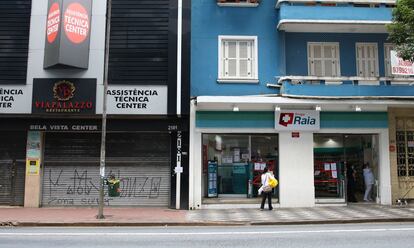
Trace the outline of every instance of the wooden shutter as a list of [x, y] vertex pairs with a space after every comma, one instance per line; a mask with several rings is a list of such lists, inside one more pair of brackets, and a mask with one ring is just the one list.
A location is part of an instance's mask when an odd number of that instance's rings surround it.
[[312, 43], [314, 44], [309, 44], [308, 48], [309, 52], [309, 66], [310, 70], [309, 71], [311, 76], [322, 76], [323, 74], [321, 59], [322, 59], [322, 48], [321, 44], [317, 43]]
[[328, 76], [335, 77], [340, 75], [339, 52], [339, 44], [335, 43], [308, 43], [308, 74], [314, 76]]
[[379, 76], [378, 67], [378, 51], [377, 44], [375, 43], [357, 43], [356, 46], [357, 68], [357, 72], [358, 76], [363, 77], [375, 77]]
[[241, 78], [245, 78], [250, 76], [251, 73], [249, 69], [249, 61], [250, 57], [249, 52], [249, 42], [247, 41], [241, 41], [242, 42], [239, 42], [238, 50], [239, 64], [238, 69], [239, 67], [239, 75]]
[[240, 79], [248, 78], [252, 78], [255, 72], [253, 67], [255, 62], [254, 55], [254, 41], [250, 40], [223, 40], [221, 43], [222, 48], [221, 49], [222, 54], [221, 63], [222, 63], [221, 70], [222, 70], [221, 75], [224, 78], [242, 78]]
[[223, 61], [223, 71], [224, 77], [236, 77], [237, 75], [237, 41], [223, 41], [223, 56], [224, 54]]
[[391, 44], [384, 44], [384, 58], [385, 72], [385, 76], [390, 77], [392, 76], [391, 67], [391, 58], [390, 53], [392, 49], [393, 51], [394, 46]]

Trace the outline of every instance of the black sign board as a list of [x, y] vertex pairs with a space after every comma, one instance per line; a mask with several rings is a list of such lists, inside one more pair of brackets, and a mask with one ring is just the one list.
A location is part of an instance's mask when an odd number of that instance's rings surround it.
[[96, 79], [55, 79], [49, 78], [47, 79], [34, 79], [33, 88], [32, 113], [69, 114], [95, 114], [96, 110]]
[[45, 43], [44, 68], [53, 68], [72, 67], [84, 69], [88, 69], [89, 57], [89, 51], [91, 27], [91, 18], [92, 0], [49, 0], [46, 28]]
[[89, 125], [85, 124], [68, 124], [64, 123], [66, 124], [32, 124], [29, 126], [29, 130], [34, 131], [49, 131], [58, 132], [62, 131], [73, 132], [85, 132], [100, 131], [100, 126], [97, 124], [93, 124]]
[[[89, 132], [94, 131], [101, 131], [101, 119], [96, 119], [82, 118], [70, 116], [69, 119], [65, 116], [61, 118], [57, 118], [54, 116], [43, 116], [40, 118], [18, 118], [2, 117], [0, 114], [0, 131], [25, 131], [29, 130], [34, 131], [77, 131]], [[110, 132], [134, 132], [141, 131], [146, 132], [150, 131], [163, 132], [178, 132], [176, 131], [188, 132], [189, 129], [188, 124], [189, 123], [188, 119], [169, 118], [155, 119], [140, 118], [138, 119], [113, 119], [109, 118], [107, 121], [107, 130]]]

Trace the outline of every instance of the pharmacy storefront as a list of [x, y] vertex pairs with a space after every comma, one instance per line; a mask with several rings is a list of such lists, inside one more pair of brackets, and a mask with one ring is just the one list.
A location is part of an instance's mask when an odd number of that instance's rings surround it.
[[218, 97], [199, 97], [192, 104], [190, 131], [191, 135], [190, 143], [190, 209], [207, 208], [219, 208], [228, 206], [249, 207], [258, 206], [261, 197], [256, 193], [260, 185], [260, 177], [265, 167], [271, 168], [280, 184], [273, 192], [273, 201], [279, 207], [310, 207], [320, 203], [329, 203], [344, 204], [348, 203], [348, 187], [347, 166], [353, 166], [359, 175], [354, 194], [362, 201], [361, 194], [363, 190], [362, 173], [363, 165], [367, 163], [372, 165], [375, 175], [375, 187], [372, 194], [373, 201], [380, 204], [390, 204], [391, 200], [388, 143], [388, 124], [386, 111], [353, 112], [349, 111], [316, 111], [314, 105], [301, 101], [276, 98], [244, 97], [227, 97], [223, 100]]

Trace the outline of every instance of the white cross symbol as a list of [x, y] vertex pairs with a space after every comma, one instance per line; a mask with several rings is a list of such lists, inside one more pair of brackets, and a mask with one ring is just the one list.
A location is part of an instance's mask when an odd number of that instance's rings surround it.
[[289, 122], [290, 118], [291, 117], [287, 114], [285, 114], [282, 118], [282, 119], [285, 123]]

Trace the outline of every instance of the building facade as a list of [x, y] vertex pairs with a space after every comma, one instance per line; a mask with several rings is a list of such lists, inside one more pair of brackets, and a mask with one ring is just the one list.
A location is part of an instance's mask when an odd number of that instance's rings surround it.
[[399, 76], [392, 73], [392, 44], [387, 42], [386, 24], [391, 22], [392, 11], [395, 1], [301, 1], [224, 1], [204, 0], [192, 3], [191, 76], [190, 149], [190, 208], [226, 207], [223, 203], [242, 204], [246, 207], [258, 205], [257, 189], [260, 185], [260, 175], [265, 166], [272, 168], [280, 184], [272, 195], [280, 207], [307, 207], [319, 204], [348, 204], [355, 195], [358, 201], [363, 201], [364, 188], [363, 167], [368, 163], [375, 174], [375, 184], [371, 199], [379, 204], [391, 204], [412, 187], [411, 137], [413, 82], [412, 75]]
[[[1, 65], [1, 102], [0, 111], [1, 161], [0, 166], [4, 183], [0, 190], [0, 204], [31, 207], [68, 206], [97, 206], [101, 176], [113, 175], [120, 180], [120, 197], [110, 197], [105, 187], [105, 206], [155, 206], [188, 208], [188, 184], [189, 54], [189, 1], [166, 0], [153, 2], [127, 1], [112, 0], [109, 7], [105, 1], [49, 0], [22, 1], [7, 1], [6, 8], [0, 8], [4, 14], [0, 23], [5, 33], [14, 28], [19, 32], [0, 43]], [[100, 170], [102, 123], [105, 98], [106, 129], [105, 170]], [[177, 181], [181, 185], [177, 194]], [[181, 180], [176, 181], [177, 171]]]

